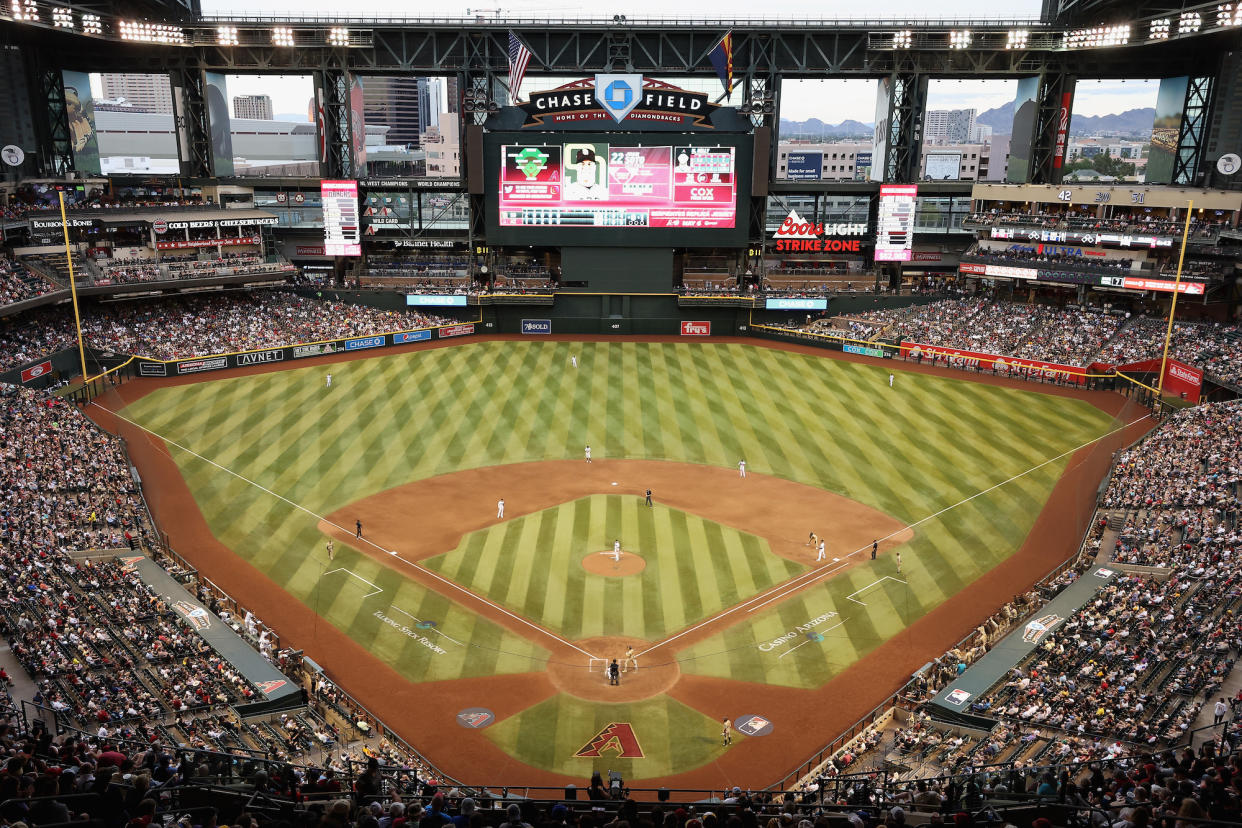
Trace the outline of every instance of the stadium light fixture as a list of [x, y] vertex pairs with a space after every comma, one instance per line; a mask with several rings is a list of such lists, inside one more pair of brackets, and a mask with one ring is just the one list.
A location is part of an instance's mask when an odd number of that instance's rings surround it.
[[120, 21], [119, 26], [121, 39], [127, 41], [153, 43], [172, 45], [186, 45], [186, 38], [184, 30], [177, 26], [144, 22], [128, 21]]
[[1242, 2], [1235, 5], [1231, 3], [1217, 5], [1216, 20], [1217, 26], [1222, 27], [1234, 27], [1242, 25]]
[[1171, 22], [1169, 18], [1162, 18], [1150, 21], [1149, 26], [1149, 40], [1165, 40], [1169, 37]]
[[273, 45], [280, 47], [291, 47], [295, 45], [295, 41], [293, 29], [289, 27], [275, 27], [272, 31], [272, 39]]
[[1118, 24], [1110, 26], [1098, 26], [1066, 32], [1064, 38], [1064, 47], [1067, 49], [1094, 48], [1123, 45], [1129, 42], [1131, 34], [1131, 24]]
[[1202, 26], [1202, 16], [1197, 12], [1183, 12], [1179, 17], [1178, 35], [1191, 34], [1198, 32]]
[[91, 35], [102, 36], [103, 32], [102, 22], [100, 16], [95, 14], [82, 14], [81, 19], [82, 29], [84, 34]]
[[31, 22], [36, 23], [40, 21], [36, 0], [10, 0], [11, 15], [14, 21], [21, 22]]
[[1006, 49], [1010, 50], [1015, 49], [1025, 49], [1029, 41], [1029, 30], [1025, 29], [1011, 29], [1008, 34]]
[[223, 46], [234, 46], [239, 45], [238, 31], [236, 27], [230, 26], [219, 26], [217, 29], [217, 44]]
[[954, 30], [950, 32], [949, 43], [951, 49], [965, 49], [970, 47], [973, 40], [971, 31], [967, 29], [961, 30]]
[[913, 39], [912, 31], [907, 29], [894, 32], [892, 48], [897, 49], [907, 49], [911, 48]]
[[336, 47], [345, 47], [349, 46], [350, 38], [350, 33], [348, 28], [344, 27], [333, 27], [329, 30], [328, 39], [329, 45]]
[[74, 29], [75, 25], [72, 10], [61, 7], [54, 7], [52, 10], [52, 18], [54, 27], [60, 29]]

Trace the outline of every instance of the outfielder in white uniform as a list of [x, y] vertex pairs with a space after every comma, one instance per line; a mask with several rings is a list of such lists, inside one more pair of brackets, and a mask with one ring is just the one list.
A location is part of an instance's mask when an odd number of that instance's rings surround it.
[[889, 382], [890, 388], [892, 388], [894, 384], [894, 374], [890, 373], [889, 378]]
[[591, 449], [590, 445], [586, 445], [584, 450], [585, 456], [585, 460], [588, 464], [592, 462]]
[[746, 464], [745, 460], [739, 460], [738, 466], [740, 477], [745, 478], [746, 476]]
[[578, 367], [576, 355], [571, 355], [571, 366], [576, 369]]
[[329, 372], [326, 376], [326, 388], [332, 388], [332, 376]]
[[504, 518], [504, 509], [505, 503], [503, 499], [498, 500], [497, 507], [497, 518]]

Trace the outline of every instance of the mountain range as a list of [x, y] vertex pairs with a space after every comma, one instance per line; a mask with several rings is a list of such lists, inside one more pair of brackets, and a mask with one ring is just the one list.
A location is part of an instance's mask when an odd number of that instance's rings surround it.
[[[1146, 107], [1097, 116], [1076, 116], [1071, 119], [1071, 135], [1082, 136], [1101, 134], [1126, 134], [1145, 135], [1150, 133], [1155, 115], [1154, 107]], [[803, 121], [780, 119], [780, 133], [781, 139], [824, 137], [828, 138], [869, 137], [873, 136], [874, 124], [848, 119], [836, 124], [826, 123], [816, 117]], [[984, 111], [976, 117], [976, 122], [992, 127], [995, 135], [1006, 135], [1011, 133], [1014, 107], [1012, 101], [1001, 106]]]

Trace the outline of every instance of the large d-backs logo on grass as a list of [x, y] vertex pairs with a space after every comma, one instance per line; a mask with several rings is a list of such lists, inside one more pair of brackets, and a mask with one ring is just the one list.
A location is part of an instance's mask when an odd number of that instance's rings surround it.
[[605, 752], [615, 752], [618, 758], [643, 758], [645, 757], [630, 723], [611, 723], [606, 726], [578, 751], [574, 754], [575, 758], [601, 757]]
[[643, 76], [639, 74], [596, 74], [595, 79], [595, 101], [619, 123], [641, 102], [643, 95]]

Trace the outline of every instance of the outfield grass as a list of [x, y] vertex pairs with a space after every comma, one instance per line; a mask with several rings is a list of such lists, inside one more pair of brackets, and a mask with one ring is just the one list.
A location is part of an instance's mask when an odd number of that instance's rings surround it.
[[[806, 569], [802, 566], [771, 554], [764, 539], [664, 506], [647, 507], [635, 496], [594, 495], [469, 534], [455, 551], [426, 560], [424, 565], [488, 598], [571, 639], [622, 635], [655, 640], [713, 615]], [[581, 559], [611, 548], [612, 538], [625, 538], [625, 553], [642, 556], [647, 567], [635, 576], [616, 579], [585, 572]]]
[[[334, 388], [325, 390], [322, 366], [159, 389], [126, 409], [126, 416], [322, 516], [390, 487], [460, 469], [533, 460], [581, 458], [583, 444], [591, 443], [596, 457], [648, 458], [732, 467], [743, 457], [751, 470], [838, 492], [908, 522], [918, 521], [1104, 434], [1111, 419], [1089, 404], [1037, 393], [899, 371], [894, 389], [888, 389], [889, 364], [837, 361], [756, 346], [725, 344], [506, 342], [473, 343], [333, 365]], [[865, 613], [844, 595], [890, 572], [887, 559], [867, 564], [695, 647], [682, 670], [798, 686], [818, 685], [1018, 549], [1063, 467], [1064, 458], [920, 525], [905, 554], [902, 589], [886, 580]], [[381, 600], [350, 601], [341, 582], [324, 580], [323, 540], [314, 517], [174, 447], [171, 452], [219, 540], [313, 608], [318, 602], [327, 620], [415, 680], [527, 670], [540, 649], [486, 622], [473, 622], [445, 601], [349, 549], [339, 551], [336, 562], [389, 590]], [[426, 656], [372, 613], [389, 596], [440, 617], [471, 644], [457, 661]], [[848, 610], [861, 612], [830, 636], [772, 664], [754, 646], [799, 619]], [[526, 536], [516, 523], [496, 536], [464, 541], [503, 548], [511, 531]], [[655, 541], [673, 543], [668, 524]], [[692, 616], [662, 620], [665, 630]], [[417, 532], [419, 515], [410, 515], [410, 532]], [[579, 369], [568, 366], [571, 353], [579, 356]]]

